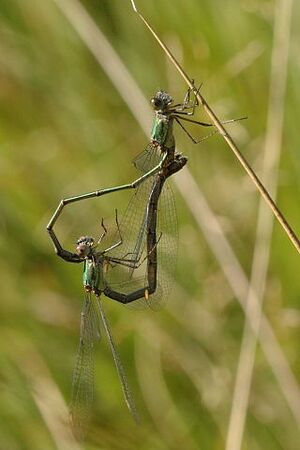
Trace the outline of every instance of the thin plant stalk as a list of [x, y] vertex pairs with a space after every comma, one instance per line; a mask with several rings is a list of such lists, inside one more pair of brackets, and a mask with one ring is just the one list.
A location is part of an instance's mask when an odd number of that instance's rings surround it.
[[[249, 314], [245, 314], [245, 322], [238, 365], [226, 442], [226, 450], [240, 450], [242, 446], [245, 424], [251, 388], [252, 375], [254, 369], [257, 339], [261, 323], [263, 298], [266, 285], [267, 270], [269, 265], [270, 249], [273, 226], [273, 217], [270, 211], [266, 209], [261, 198], [259, 209], [250, 286], [247, 301], [247, 310], [253, 312], [255, 332], [254, 333], [248, 319]], [[269, 108], [265, 144], [263, 169], [264, 177], [271, 192], [272, 196], [276, 198], [278, 171], [282, 138], [284, 111], [284, 102], [286, 86], [290, 31], [291, 15], [293, 0], [276, 0], [275, 9], [274, 32], [270, 84]], [[257, 301], [253, 301], [253, 296], [252, 292], [256, 294]]]
[[300, 252], [300, 241], [299, 239], [275, 203], [267, 190], [254, 171], [241, 153], [234, 141], [214, 112], [199, 91], [196, 89], [192, 79], [188, 75], [166, 45], [162, 41], [148, 22], [138, 10], [135, 4], [134, 0], [131, 0], [132, 6], [134, 10], [152, 34], [189, 87], [194, 93], [197, 99], [217, 129], [233, 152], [240, 163], [270, 208], [290, 240], [296, 248], [299, 254]]

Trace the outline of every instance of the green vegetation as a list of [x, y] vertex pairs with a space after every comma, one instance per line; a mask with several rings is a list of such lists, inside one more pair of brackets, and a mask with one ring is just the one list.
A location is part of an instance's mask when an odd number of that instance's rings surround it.
[[[1, 267], [0, 378], [0, 448], [7, 450], [45, 450], [78, 448], [64, 426], [71, 389], [71, 376], [78, 340], [82, 295], [81, 278], [82, 268], [65, 263], [57, 258], [44, 228], [61, 198], [131, 181], [137, 176], [131, 161], [146, 145], [148, 141], [119, 92], [58, 6], [63, 5], [68, 12], [75, 12], [73, 0], [2, 0], [0, 7], [0, 183], [2, 188], [0, 225]], [[234, 293], [198, 225], [195, 216], [175, 188], [180, 239], [177, 275], [171, 297], [163, 311], [132, 311], [104, 298], [104, 305], [142, 416], [142, 426], [136, 427], [126, 409], [112, 359], [104, 339], [95, 354], [95, 402], [90, 434], [81, 448], [115, 450], [224, 449], [225, 445], [245, 316]], [[280, 167], [272, 172], [272, 181], [278, 176], [278, 204], [294, 228], [300, 232], [300, 161], [298, 120], [300, 99], [299, 76], [299, 4], [295, 2], [291, 26], [285, 102], [269, 106], [270, 79], [284, 77], [284, 63], [271, 69], [271, 56], [274, 45], [274, 18], [277, 2], [264, 0], [225, 1], [193, 0], [137, 0], [142, 12], [176, 54], [191, 77], [203, 85], [201, 92], [220, 117], [226, 119], [247, 115], [250, 119], [228, 126], [243, 153], [262, 178], [264, 143], [268, 121], [279, 110], [284, 112], [283, 126], [272, 145], [282, 139]], [[259, 196], [220, 136], [214, 137], [196, 147], [179, 128], [175, 132], [179, 149], [189, 158], [188, 167], [217, 217], [243, 268], [250, 279], [255, 241]], [[129, 0], [82, 0], [82, 4], [107, 38], [147, 98], [160, 88], [167, 90], [177, 102], [183, 98], [186, 86], [131, 8]], [[283, 394], [283, 389], [293, 389], [289, 379], [278, 381], [260, 344], [257, 348], [242, 450], [273, 449], [296, 450], [300, 440], [299, 423]], [[300, 280], [298, 276], [299, 256], [276, 222], [270, 248], [270, 260], [263, 308], [295, 377], [300, 382], [299, 329]], [[67, 211], [57, 230], [70, 250], [81, 234], [98, 235], [101, 219], [113, 218], [115, 206], [122, 212], [131, 194], [122, 193], [74, 206]], [[190, 131], [199, 138], [205, 131], [191, 126]], [[191, 201], [196, 205], [197, 194], [190, 192]], [[200, 109], [199, 120], [208, 120]], [[112, 68], [112, 55], [107, 60]]]

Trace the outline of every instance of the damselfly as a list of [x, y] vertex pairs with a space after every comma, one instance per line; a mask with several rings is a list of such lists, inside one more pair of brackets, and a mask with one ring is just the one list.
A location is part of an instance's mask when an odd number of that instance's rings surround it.
[[[186, 94], [182, 103], [174, 104], [170, 95], [163, 91], [157, 92], [151, 101], [155, 114], [151, 135], [151, 140], [144, 151], [134, 160], [134, 165], [144, 174], [161, 164], [167, 164], [177, 158], [173, 128], [174, 121], [178, 122], [191, 139], [197, 142], [185, 128], [180, 120], [187, 120], [203, 126], [211, 126], [211, 124], [192, 120], [189, 116], [193, 115], [198, 103], [196, 99], [191, 100], [192, 89], [189, 89]], [[162, 234], [157, 251], [157, 262], [159, 266], [157, 277], [157, 288], [151, 297], [151, 301], [146, 303], [143, 298], [134, 303], [133, 307], [143, 307], [145, 303], [153, 309], [157, 309], [168, 296], [172, 286], [176, 268], [178, 242], [176, 209], [172, 190], [167, 182], [162, 192], [158, 207], [158, 219], [157, 230]], [[143, 192], [138, 202], [135, 197], [129, 205], [122, 219], [120, 226], [124, 242], [121, 248], [116, 248], [111, 251], [112, 255], [119, 256], [121, 250], [137, 258], [142, 251], [145, 232], [145, 215], [143, 211], [146, 196]], [[138, 272], [120, 265], [108, 274], [108, 278], [111, 284], [121, 283], [125, 282], [128, 286], [128, 279], [133, 279], [138, 276]], [[143, 183], [142, 189], [148, 190], [147, 185]], [[235, 121], [230, 119], [227, 123]]]
[[[184, 121], [206, 127], [213, 127], [213, 124], [191, 119], [190, 116], [193, 116], [196, 108], [199, 104], [196, 96], [200, 89], [201, 85], [198, 89], [194, 89], [188, 88], [187, 92], [182, 103], [173, 104], [173, 99], [169, 94], [162, 90], [157, 92], [151, 100], [151, 103], [155, 112], [155, 116], [151, 134], [151, 142], [143, 152], [134, 160], [134, 164], [143, 172], [146, 173], [152, 168], [158, 165], [160, 161], [164, 158], [168, 161], [172, 160], [175, 155], [175, 141], [173, 129], [174, 121], [177, 122], [193, 143], [197, 144], [220, 131], [214, 130], [209, 134], [197, 140], [191, 134], [181, 122]], [[227, 120], [221, 123], [227, 124], [246, 119], [245, 116], [240, 118]], [[191, 95], [195, 98], [191, 101]]]
[[[160, 170], [151, 170], [147, 175], [140, 178], [133, 183], [115, 188], [107, 189], [62, 200], [49, 223], [47, 228], [58, 256], [69, 262], [84, 263], [83, 283], [85, 292], [85, 299], [81, 315], [80, 334], [80, 340], [73, 380], [71, 410], [71, 422], [75, 436], [80, 439], [84, 437], [90, 416], [91, 405], [93, 398], [93, 347], [95, 342], [100, 336], [100, 320], [101, 318], [107, 336], [128, 408], [136, 421], [138, 420], [135, 404], [128, 385], [123, 366], [115, 346], [111, 332], [100, 299], [102, 293], [109, 298], [125, 304], [143, 298], [147, 301], [157, 289], [157, 249], [161, 237], [157, 237], [157, 213], [159, 197], [166, 179], [181, 169], [187, 162], [185, 157], [179, 155], [171, 161], [160, 165]], [[141, 186], [151, 179], [151, 174], [153, 179], [149, 197], [144, 206], [145, 211], [146, 257], [141, 260], [141, 253], [128, 252], [121, 257], [112, 256], [113, 250], [122, 247], [124, 242], [116, 215], [116, 221], [119, 237], [114, 244], [103, 250], [97, 250], [106, 235], [107, 231], [102, 220], [103, 233], [97, 243], [90, 236], [83, 236], [77, 241], [76, 252], [71, 252], [63, 248], [54, 231], [54, 226], [61, 214], [66, 204], [80, 201], [128, 188]], [[134, 290], [131, 278], [118, 284], [119, 290], [108, 281], [108, 274], [119, 266], [129, 268], [132, 273], [145, 263], [146, 265], [146, 274], [143, 279], [142, 286], [136, 286]], [[128, 287], [133, 290], [128, 291]]]

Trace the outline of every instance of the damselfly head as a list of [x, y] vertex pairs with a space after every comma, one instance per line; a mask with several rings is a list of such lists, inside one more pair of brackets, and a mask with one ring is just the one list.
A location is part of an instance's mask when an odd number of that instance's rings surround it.
[[164, 91], [158, 91], [152, 99], [151, 97], [151, 103], [155, 111], [163, 111], [167, 110], [170, 105], [172, 104], [173, 100], [171, 96], [167, 93]]
[[83, 236], [78, 239], [76, 248], [76, 252], [80, 257], [84, 258], [90, 255], [91, 252], [93, 248], [94, 243], [94, 239], [91, 237], [87, 236]]

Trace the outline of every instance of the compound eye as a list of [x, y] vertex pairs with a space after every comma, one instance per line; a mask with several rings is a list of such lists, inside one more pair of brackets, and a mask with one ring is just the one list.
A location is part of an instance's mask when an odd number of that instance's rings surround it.
[[151, 99], [151, 102], [155, 109], [159, 109], [161, 107], [161, 103], [160, 100], [154, 97], [154, 98]]
[[85, 256], [86, 252], [87, 249], [85, 244], [79, 243], [76, 247], [76, 253], [80, 256]]
[[85, 258], [90, 252], [93, 246], [94, 241], [92, 237], [86, 236], [81, 236], [78, 240], [76, 244], [76, 252], [80, 257]]

